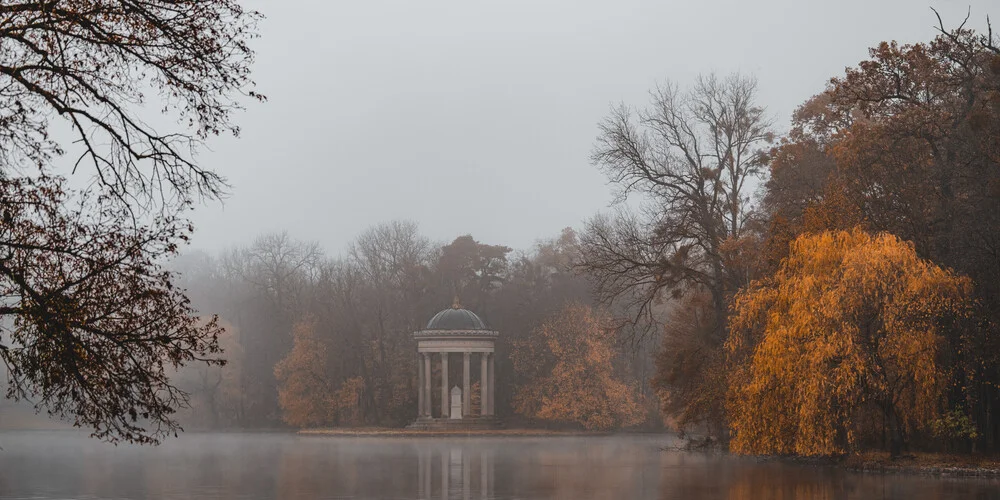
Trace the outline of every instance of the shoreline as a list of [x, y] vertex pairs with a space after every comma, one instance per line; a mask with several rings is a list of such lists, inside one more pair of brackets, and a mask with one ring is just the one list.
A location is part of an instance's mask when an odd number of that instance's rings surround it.
[[887, 451], [863, 451], [837, 456], [758, 455], [741, 455], [730, 452], [728, 448], [713, 440], [687, 437], [679, 446], [664, 448], [664, 451], [723, 454], [738, 459], [746, 459], [762, 463], [773, 462], [791, 465], [838, 468], [850, 472], [889, 475], [900, 475], [992, 479], [1000, 479], [1000, 454], [925, 452], [909, 452], [893, 459]]
[[992, 479], [1000, 479], [1000, 459], [992, 457], [952, 454], [928, 453], [914, 453], [891, 459], [888, 452], [865, 452], [841, 457], [754, 456], [744, 457], [761, 462], [775, 462], [792, 465], [824, 467], [836, 467], [852, 473], [864, 473], [873, 474]]
[[[841, 457], [748, 456], [740, 456], [723, 449], [685, 448], [681, 446], [660, 448], [665, 451], [696, 453], [717, 453], [760, 462], [777, 462], [791, 465], [832, 467], [855, 473], [944, 477], [979, 479], [1000, 479], [1000, 457], [990, 456], [934, 453], [911, 453], [892, 459], [887, 452], [867, 452]], [[643, 435], [653, 434], [677, 438], [674, 434], [667, 432], [593, 432], [573, 430], [527, 429], [497, 429], [464, 431], [420, 430], [401, 428], [312, 428], [297, 430], [296, 435], [322, 437], [379, 438], [480, 438], [548, 438], [571, 437], [608, 437], [616, 435]]]
[[605, 437], [615, 435], [622, 435], [628, 433], [575, 431], [563, 431], [543, 429], [495, 429], [473, 430], [423, 430], [399, 428], [311, 428], [298, 430], [296, 435], [311, 436], [348, 437], [369, 438], [390, 437], [394, 438], [403, 437], [425, 438], [440, 437]]
[[841, 466], [852, 472], [884, 474], [899, 474], [944, 477], [989, 478], [1000, 479], [1000, 457], [988, 456], [930, 453], [914, 453], [891, 459], [887, 452], [868, 452], [846, 457], [841, 460]]

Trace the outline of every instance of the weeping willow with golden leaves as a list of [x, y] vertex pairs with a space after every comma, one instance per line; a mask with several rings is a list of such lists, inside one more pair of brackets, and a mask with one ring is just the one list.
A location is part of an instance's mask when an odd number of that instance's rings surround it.
[[801, 236], [792, 243], [790, 254], [775, 275], [750, 286], [736, 297], [727, 349], [733, 365], [727, 404], [732, 434], [731, 450], [745, 454], [837, 455], [858, 448], [859, 444], [888, 440], [893, 452], [898, 454], [907, 435], [923, 430], [942, 413], [949, 376], [945, 355], [952, 336], [958, 336], [958, 325], [970, 312], [971, 281], [918, 256], [911, 245], [890, 234], [872, 235], [858, 229]]

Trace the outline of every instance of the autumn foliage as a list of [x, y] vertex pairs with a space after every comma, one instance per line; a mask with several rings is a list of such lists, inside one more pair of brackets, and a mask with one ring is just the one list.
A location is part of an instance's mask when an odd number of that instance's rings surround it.
[[856, 449], [861, 442], [877, 442], [886, 436], [872, 435], [884, 431], [896, 452], [905, 435], [922, 430], [942, 412], [949, 365], [942, 359], [957, 321], [970, 314], [970, 281], [917, 256], [912, 246], [889, 234], [870, 235], [858, 229], [801, 236], [792, 243], [790, 254], [773, 277], [755, 283], [736, 298], [727, 350], [735, 363], [727, 404], [733, 437], [730, 447], [738, 453], [767, 454], [829, 455]]
[[330, 386], [328, 374], [328, 352], [325, 344], [317, 338], [315, 322], [305, 321], [296, 324], [293, 331], [294, 343], [291, 353], [275, 366], [275, 375], [279, 382], [279, 402], [283, 411], [283, 419], [290, 425], [301, 427], [320, 426], [330, 422], [336, 410], [335, 397], [335, 389]]
[[584, 305], [568, 305], [542, 323], [529, 338], [516, 344], [512, 359], [515, 371], [536, 373], [530, 383], [520, 386], [514, 395], [514, 410], [520, 414], [540, 420], [576, 423], [589, 430], [606, 430], [636, 425], [642, 421], [642, 410], [633, 383], [618, 376], [614, 367], [615, 353], [610, 317], [605, 313]]
[[[92, 436], [109, 441], [153, 444], [182, 430], [174, 412], [190, 403], [189, 394], [175, 385], [168, 374], [191, 364], [215, 371], [221, 364], [218, 323], [213, 317], [201, 322], [186, 293], [176, 286], [178, 277], [163, 267], [194, 232], [186, 214], [196, 201], [219, 198], [227, 189], [224, 178], [198, 161], [197, 154], [205, 141], [219, 134], [240, 132], [233, 120], [246, 97], [257, 97], [249, 72], [254, 56], [248, 42], [257, 36], [258, 13], [246, 10], [235, 0], [157, 0], [137, 2], [110, 0], [0, 1], [0, 220], [0, 288], [4, 299], [0, 311], [5, 332], [0, 356], [8, 373], [6, 398], [28, 401], [35, 409], [92, 431]], [[74, 174], [88, 176], [71, 182], [58, 175], [62, 157]], [[162, 127], [150, 125], [145, 115], [151, 108], [168, 117]]]
[[[870, 57], [831, 81], [825, 90], [802, 105], [794, 115], [792, 131], [772, 154], [771, 174], [765, 204], [771, 215], [767, 259], [775, 268], [791, 247], [787, 244], [801, 233], [850, 229], [858, 225], [871, 233], [889, 233], [911, 243], [919, 256], [970, 278], [975, 326], [964, 331], [952, 357], [952, 388], [949, 392], [949, 407], [967, 417], [975, 431], [956, 434], [977, 437], [963, 444], [1000, 449], [1000, 432], [995, 411], [1000, 399], [1000, 262], [996, 257], [1000, 242], [1000, 171], [997, 153], [1000, 134], [1000, 49], [992, 33], [977, 33], [963, 26], [952, 31], [939, 26], [939, 35], [926, 43], [902, 44], [885, 41], [870, 50]], [[940, 445], [922, 438], [921, 446]]]

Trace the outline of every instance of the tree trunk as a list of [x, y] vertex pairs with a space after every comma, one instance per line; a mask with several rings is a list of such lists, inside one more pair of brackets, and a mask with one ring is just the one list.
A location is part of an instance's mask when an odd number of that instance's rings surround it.
[[902, 431], [898, 417], [891, 405], [888, 405], [887, 410], [887, 418], [889, 426], [890, 454], [890, 458], [896, 458], [900, 456], [902, 452], [903, 442], [903, 438]]

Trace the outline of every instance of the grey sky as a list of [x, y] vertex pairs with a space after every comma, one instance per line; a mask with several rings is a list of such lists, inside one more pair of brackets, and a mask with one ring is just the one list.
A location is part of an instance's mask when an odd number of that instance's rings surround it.
[[260, 88], [271, 100], [236, 117], [244, 130], [241, 139], [217, 139], [201, 157], [203, 164], [227, 176], [234, 188], [225, 204], [212, 203], [197, 210], [194, 248], [212, 251], [247, 242], [260, 233], [287, 230], [295, 238], [318, 241], [334, 255], [361, 231], [378, 222], [402, 218], [418, 221], [424, 234], [441, 242], [469, 232], [482, 242], [525, 248], [567, 226], [575, 226], [610, 204], [611, 191], [602, 175], [587, 161], [598, 123], [613, 103], [644, 104], [650, 87], [667, 78], [686, 85], [700, 73], [752, 72], [759, 78], [761, 99], [783, 130], [794, 107], [822, 89], [826, 80], [866, 57], [868, 47], [882, 40], [927, 41], [934, 35], [932, 4], [952, 27], [972, 8], [971, 26], [982, 28], [986, 14], [1000, 15], [994, 0], [866, 0], [656, 1], [397, 1], [253, 0], [247, 4], [265, 13], [254, 74]]

